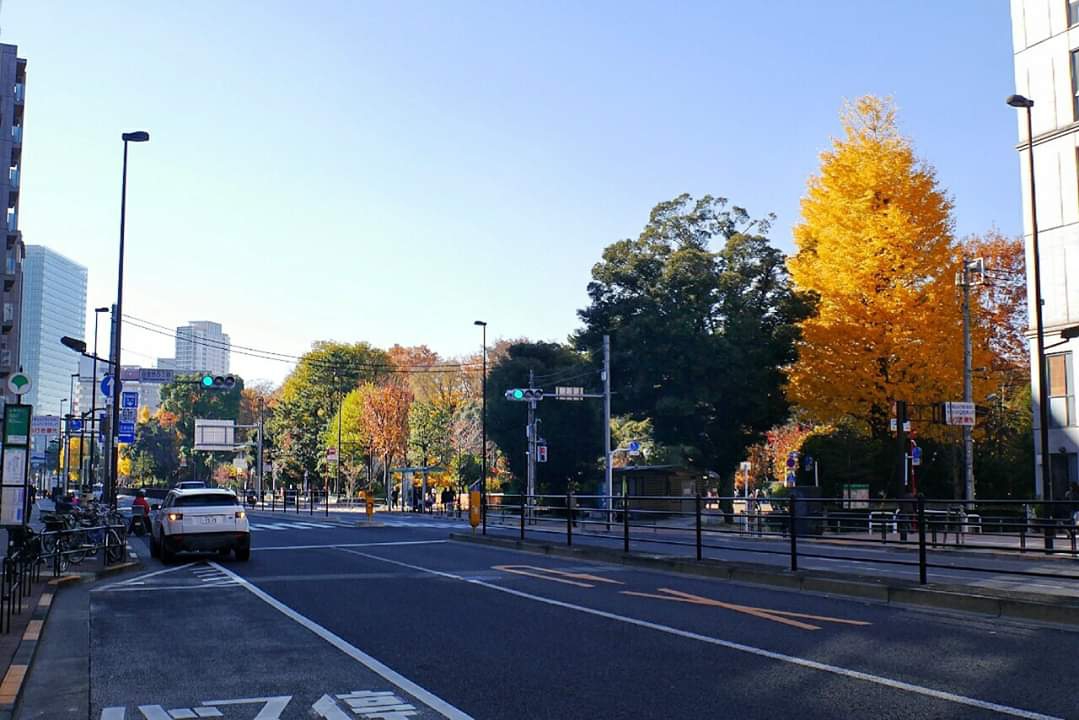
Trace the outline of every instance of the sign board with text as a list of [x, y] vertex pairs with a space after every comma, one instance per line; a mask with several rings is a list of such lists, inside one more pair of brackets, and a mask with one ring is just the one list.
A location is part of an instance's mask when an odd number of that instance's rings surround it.
[[975, 404], [971, 402], [946, 402], [944, 405], [944, 417], [945, 423], [949, 425], [968, 426], [974, 426], [976, 418]]

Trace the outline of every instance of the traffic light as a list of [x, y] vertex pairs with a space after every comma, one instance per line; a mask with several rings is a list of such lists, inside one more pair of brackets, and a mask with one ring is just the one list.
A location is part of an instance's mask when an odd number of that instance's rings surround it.
[[537, 462], [544, 463], [548, 462], [548, 448], [546, 444], [537, 445]]
[[230, 375], [222, 376], [207, 375], [201, 377], [201, 385], [204, 389], [225, 390], [229, 390], [233, 388], [236, 382], [234, 376]]
[[507, 400], [516, 401], [537, 401], [542, 400], [544, 391], [541, 389], [527, 389], [517, 388], [505, 391], [505, 396]]

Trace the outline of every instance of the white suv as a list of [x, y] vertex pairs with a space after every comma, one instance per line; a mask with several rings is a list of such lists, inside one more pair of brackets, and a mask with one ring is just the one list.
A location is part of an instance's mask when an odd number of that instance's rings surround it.
[[226, 557], [230, 550], [235, 552], [237, 560], [246, 561], [250, 558], [250, 530], [246, 514], [235, 494], [226, 489], [194, 488], [170, 490], [161, 506], [152, 514], [150, 545], [151, 556], [160, 558], [167, 564], [180, 551], [212, 552], [216, 551]]

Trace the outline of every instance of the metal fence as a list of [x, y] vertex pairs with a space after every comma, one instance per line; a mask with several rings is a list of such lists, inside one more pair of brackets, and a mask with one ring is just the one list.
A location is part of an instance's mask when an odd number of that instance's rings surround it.
[[530, 533], [563, 536], [568, 546], [577, 538], [621, 539], [623, 552], [629, 552], [633, 542], [691, 548], [699, 561], [708, 549], [786, 556], [790, 570], [798, 570], [800, 558], [843, 560], [916, 568], [920, 584], [926, 584], [931, 570], [938, 568], [1079, 581], [1079, 568], [1067, 561], [1046, 569], [1045, 563], [985, 563], [985, 559], [1056, 558], [1078, 559], [1076, 504], [1067, 501], [943, 500], [915, 497], [882, 501], [802, 497], [755, 497], [591, 495], [524, 495], [489, 493], [486, 520], [491, 527], [515, 529], [522, 540]]
[[71, 567], [99, 554], [105, 567], [123, 561], [126, 553], [126, 527], [121, 524], [106, 524], [98, 526], [78, 526], [66, 529], [37, 532], [29, 530], [9, 547], [10, 551], [0, 562], [0, 633], [10, 633], [12, 616], [21, 614], [24, 602], [31, 593], [33, 583], [41, 582], [43, 569], [50, 568], [52, 577], [59, 577]]

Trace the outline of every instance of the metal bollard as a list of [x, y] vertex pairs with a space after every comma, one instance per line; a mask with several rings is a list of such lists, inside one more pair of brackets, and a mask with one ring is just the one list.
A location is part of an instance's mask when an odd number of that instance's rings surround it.
[[700, 493], [698, 492], [695, 499], [696, 533], [696, 558], [699, 562], [702, 558], [702, 498]]
[[527, 503], [527, 495], [521, 495], [520, 530], [520, 538], [523, 542], [525, 538], [525, 530]]
[[919, 545], [919, 580], [922, 585], [927, 584], [926, 536], [925, 527], [925, 503], [924, 496], [919, 494], [917, 502]]
[[572, 546], [573, 509], [573, 497], [571, 492], [566, 492], [566, 509], [567, 523], [566, 527], [567, 535], [567, 546]]
[[789, 499], [788, 508], [789, 535], [790, 545], [790, 569], [793, 572], [798, 570], [797, 557], [797, 541], [796, 518], [796, 504], [795, 499], [792, 495]]

